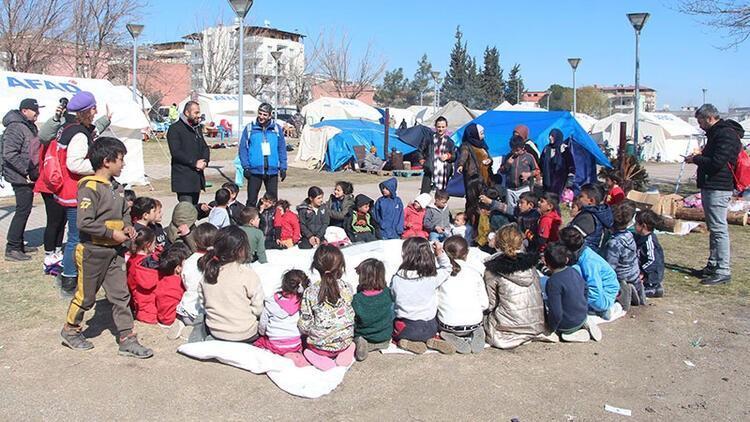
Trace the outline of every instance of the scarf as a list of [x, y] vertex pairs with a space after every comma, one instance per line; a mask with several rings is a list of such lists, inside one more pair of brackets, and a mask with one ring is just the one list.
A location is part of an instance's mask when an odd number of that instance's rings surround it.
[[448, 181], [447, 179], [449, 163], [442, 161], [440, 157], [448, 152], [445, 137], [441, 138], [435, 135], [433, 139], [433, 167], [432, 182], [436, 189], [439, 190], [445, 189]]
[[480, 138], [479, 134], [481, 129], [483, 133], [483, 129], [479, 124], [472, 123], [467, 126], [463, 134], [462, 143], [467, 143], [472, 146], [486, 150], [490, 149], [489, 148], [485, 140]]

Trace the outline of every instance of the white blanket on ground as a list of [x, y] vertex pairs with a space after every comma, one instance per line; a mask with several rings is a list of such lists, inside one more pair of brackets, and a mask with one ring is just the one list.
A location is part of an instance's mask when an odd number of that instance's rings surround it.
[[337, 367], [327, 371], [321, 371], [311, 366], [300, 368], [296, 367], [292, 361], [283, 357], [247, 344], [219, 341], [205, 341], [207, 342], [188, 343], [179, 347], [178, 352], [190, 357], [202, 360], [215, 359], [222, 363], [252, 372], [256, 374], [266, 374], [280, 388], [290, 394], [306, 398], [317, 398], [330, 393], [341, 383], [349, 367]]

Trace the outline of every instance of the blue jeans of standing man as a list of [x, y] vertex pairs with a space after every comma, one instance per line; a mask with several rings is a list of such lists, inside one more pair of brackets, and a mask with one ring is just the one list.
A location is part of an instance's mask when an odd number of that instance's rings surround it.
[[68, 227], [67, 238], [64, 251], [63, 262], [63, 269], [62, 276], [67, 277], [76, 277], [78, 273], [75, 261], [75, 251], [76, 247], [79, 242], [79, 233], [77, 225], [77, 207], [70, 207], [65, 209]]
[[718, 275], [731, 275], [730, 262], [730, 243], [727, 220], [728, 206], [732, 195], [732, 191], [723, 191], [703, 189], [701, 191], [702, 204], [705, 216], [706, 223], [710, 233], [710, 252], [707, 265], [714, 268]]

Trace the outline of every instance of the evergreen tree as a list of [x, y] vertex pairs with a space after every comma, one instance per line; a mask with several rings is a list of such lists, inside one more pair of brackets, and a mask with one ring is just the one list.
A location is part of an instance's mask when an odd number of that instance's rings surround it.
[[424, 54], [418, 62], [417, 70], [415, 72], [414, 77], [410, 84], [407, 99], [408, 104], [412, 105], [420, 104], [420, 100], [423, 105], [430, 105], [434, 99], [434, 84], [432, 76], [432, 66], [426, 54]]
[[481, 95], [478, 102], [478, 108], [483, 109], [489, 109], [498, 105], [503, 101], [505, 85], [503, 78], [503, 72], [500, 66], [499, 59], [499, 53], [496, 47], [491, 48], [487, 47], [484, 53], [484, 63], [480, 78], [481, 90], [480, 88]]
[[469, 108], [475, 109], [479, 107], [483, 97], [482, 88], [481, 73], [478, 71], [476, 59], [471, 57], [468, 59], [467, 72], [467, 79], [466, 98], [464, 104]]
[[469, 64], [469, 59], [467, 51], [467, 45], [463, 40], [463, 35], [458, 25], [455, 36], [456, 41], [451, 52], [449, 68], [446, 74], [441, 93], [441, 103], [446, 103], [449, 101], [454, 100], [467, 104], [467, 90], [469, 81], [467, 68]]
[[522, 77], [520, 73], [520, 64], [515, 64], [509, 73], [508, 80], [506, 84], [505, 93], [505, 100], [512, 104], [517, 104], [522, 96], [525, 90]]
[[409, 83], [408, 79], [404, 79], [403, 68], [399, 68], [385, 73], [382, 84], [376, 87], [376, 91], [373, 99], [380, 105], [386, 107], [405, 107], [407, 104], [406, 99]]

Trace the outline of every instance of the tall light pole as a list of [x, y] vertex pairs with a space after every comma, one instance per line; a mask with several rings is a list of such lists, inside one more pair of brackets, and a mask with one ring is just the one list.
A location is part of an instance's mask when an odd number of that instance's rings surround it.
[[706, 96], [707, 90], [708, 89], [704, 88], [702, 90], [703, 97], [703, 101], [702, 104], [706, 104]]
[[274, 60], [275, 64], [275, 109], [278, 109], [279, 105], [279, 87], [278, 83], [279, 63], [280, 57], [281, 59], [282, 52], [277, 50], [270, 53]]
[[133, 100], [138, 104], [137, 85], [137, 44], [139, 35], [141, 34], [145, 26], [140, 24], [134, 24], [130, 23], [125, 26], [133, 39], [133, 54], [132, 77], [132, 92]]
[[435, 84], [435, 96], [434, 101], [436, 109], [439, 108], [440, 101], [439, 98], [439, 82], [440, 72], [438, 71], [433, 71], [432, 70], [431, 75]]
[[244, 129], [243, 123], [244, 111], [243, 103], [244, 93], [244, 20], [253, 4], [253, 0], [229, 0], [230, 5], [236, 14], [239, 21], [239, 63], [238, 94], [238, 121], [239, 133], [241, 134]]
[[649, 13], [629, 13], [627, 16], [635, 31], [635, 38], [636, 42], [635, 49], [635, 99], [634, 116], [633, 137], [635, 158], [638, 160], [640, 155], [638, 152], [639, 134], [639, 119], [640, 97], [640, 64], [639, 51], [640, 33], [650, 15]]
[[573, 106], [572, 108], [574, 116], [577, 114], [577, 97], [576, 76], [576, 72], [577, 68], [581, 61], [581, 58], [568, 58], [568, 61], [572, 69], [573, 75]]
[[547, 91], [546, 94], [546, 108], [548, 112], [549, 110], [549, 105], [551, 93], [551, 91]]

